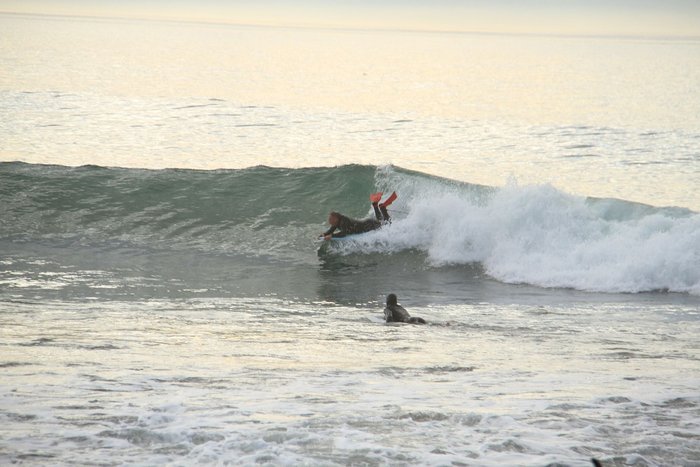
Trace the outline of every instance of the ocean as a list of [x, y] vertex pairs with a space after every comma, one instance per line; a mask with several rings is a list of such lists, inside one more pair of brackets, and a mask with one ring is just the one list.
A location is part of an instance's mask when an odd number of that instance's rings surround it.
[[[700, 40], [684, 39], [553, 37], [248, 27], [229, 25], [10, 15], [0, 19], [0, 463], [26, 465], [325, 465], [586, 466], [593, 457], [613, 466], [699, 465], [700, 453]], [[342, 241], [320, 241], [329, 210], [359, 218], [372, 216], [368, 195], [377, 191], [399, 194], [390, 208], [392, 222], [376, 231]], [[383, 323], [384, 300], [389, 292], [426, 326]]]

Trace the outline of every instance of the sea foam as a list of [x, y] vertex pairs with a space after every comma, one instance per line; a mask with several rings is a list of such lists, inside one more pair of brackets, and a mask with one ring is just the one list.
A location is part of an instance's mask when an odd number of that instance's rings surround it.
[[[488, 274], [503, 282], [604, 292], [627, 292], [664, 291], [700, 294], [700, 214], [675, 208], [658, 208], [617, 200], [599, 200], [568, 194], [550, 185], [520, 186], [514, 181], [484, 197], [484, 192], [435, 179], [418, 182], [409, 179], [400, 189], [404, 196], [397, 209], [404, 212], [390, 226], [366, 241], [386, 251], [416, 249], [427, 253], [428, 261], [435, 266], [480, 263]], [[403, 185], [399, 176], [392, 181]]]

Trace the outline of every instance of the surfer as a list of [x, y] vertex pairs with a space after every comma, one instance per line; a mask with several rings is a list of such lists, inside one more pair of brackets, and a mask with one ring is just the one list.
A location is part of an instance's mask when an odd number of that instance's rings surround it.
[[[322, 235], [325, 240], [344, 237], [347, 235], [363, 233], [378, 229], [386, 223], [390, 222], [390, 217], [386, 208], [396, 200], [397, 196], [394, 191], [383, 203], [379, 203], [383, 194], [384, 193], [380, 192], [370, 195], [370, 201], [374, 209], [376, 219], [370, 219], [358, 220], [350, 218], [334, 211], [329, 214], [328, 221], [331, 227], [325, 232]], [[335, 233], [336, 229], [340, 231]]]
[[387, 296], [386, 303], [386, 307], [384, 311], [385, 318], [387, 323], [392, 322], [401, 322], [415, 324], [428, 324], [423, 318], [417, 317], [411, 317], [405, 308], [397, 304], [397, 296], [392, 293]]

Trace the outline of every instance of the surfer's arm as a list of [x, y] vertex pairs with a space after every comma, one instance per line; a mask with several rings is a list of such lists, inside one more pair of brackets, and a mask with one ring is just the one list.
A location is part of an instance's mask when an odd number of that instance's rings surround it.
[[389, 323], [394, 321], [393, 319], [393, 315], [391, 310], [387, 308], [385, 308], [384, 312], [385, 322]]
[[346, 236], [344, 235], [346, 234], [341, 231], [337, 233], [334, 233], [337, 228], [336, 226], [331, 226], [327, 231], [322, 234], [323, 238], [326, 240], [328, 240], [332, 238], [338, 238]]

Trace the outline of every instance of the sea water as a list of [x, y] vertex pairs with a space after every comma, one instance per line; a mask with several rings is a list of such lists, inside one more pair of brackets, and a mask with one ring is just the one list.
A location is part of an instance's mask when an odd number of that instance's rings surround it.
[[[0, 370], [0, 462], [43, 465], [202, 464], [257, 465], [588, 465], [594, 457], [609, 465], [695, 465], [700, 463], [700, 197], [699, 42], [670, 40], [507, 36], [287, 29], [5, 15], [0, 17]], [[320, 242], [328, 211], [336, 210], [357, 218], [372, 215], [367, 198], [372, 191], [395, 192], [391, 224], [355, 240]], [[429, 325], [384, 324], [382, 308], [388, 292]]]

